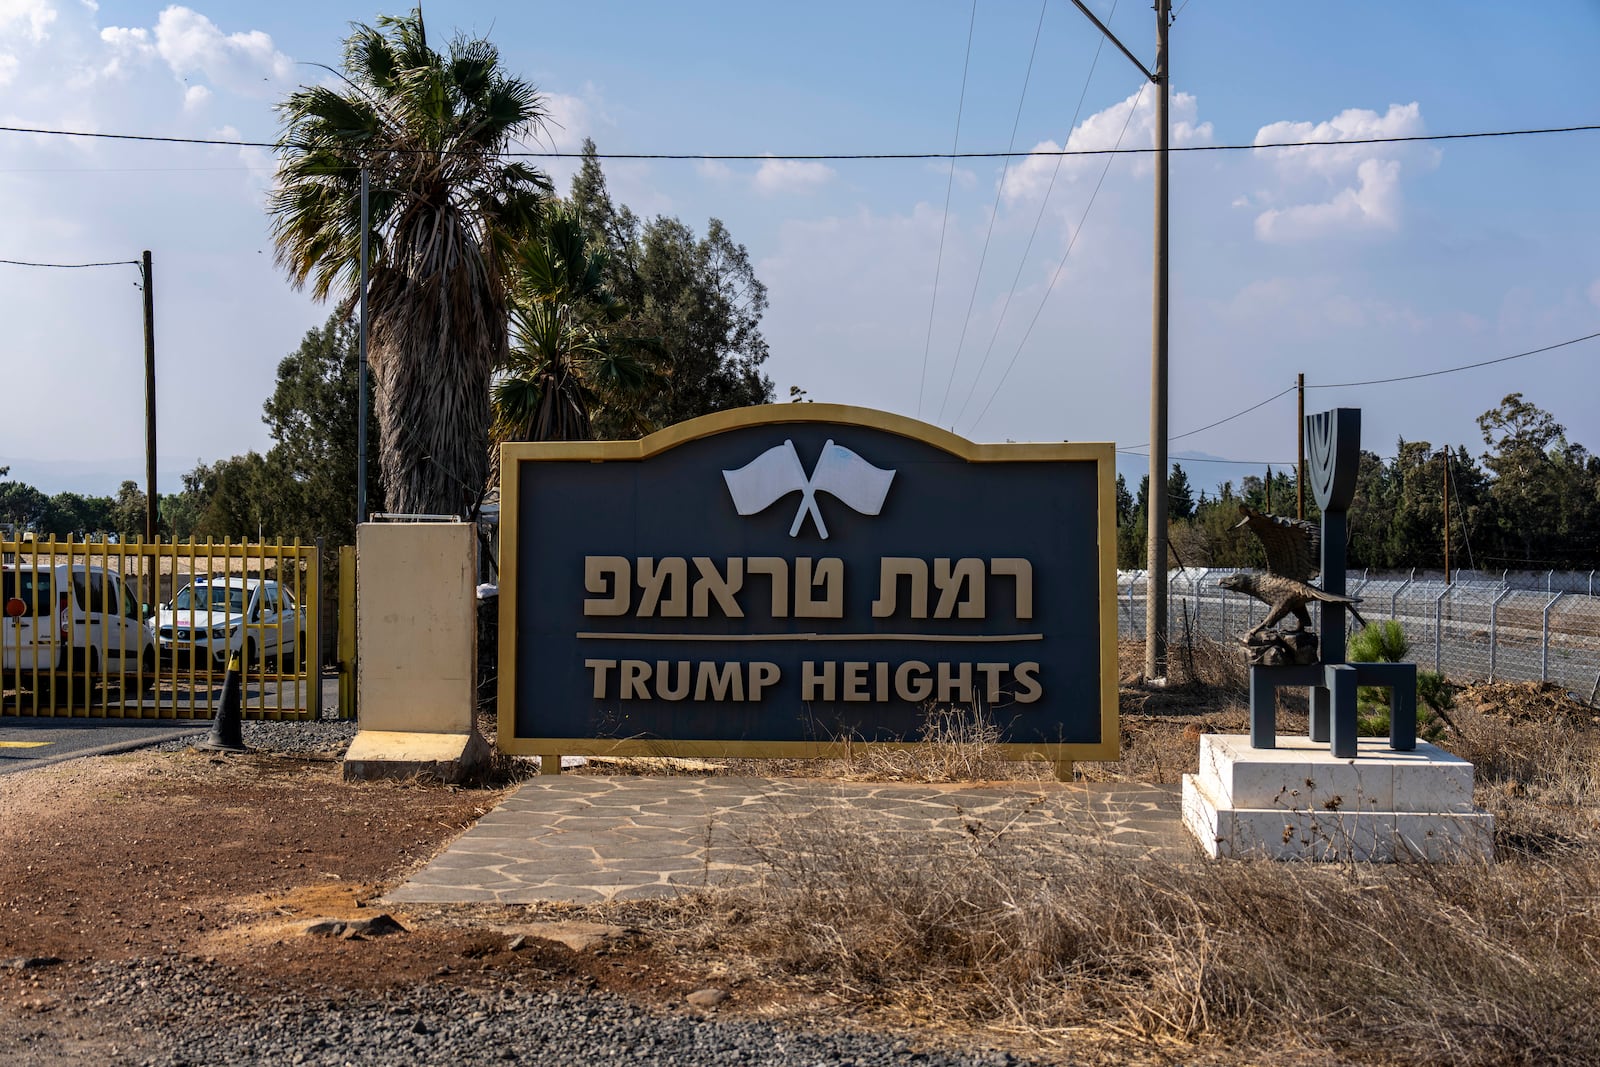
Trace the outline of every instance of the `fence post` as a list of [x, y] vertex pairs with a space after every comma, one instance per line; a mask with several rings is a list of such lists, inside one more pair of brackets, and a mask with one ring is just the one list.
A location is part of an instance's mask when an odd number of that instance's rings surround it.
[[1397, 602], [1400, 595], [1415, 579], [1415, 568], [1412, 568], [1407, 581], [1397, 588], [1391, 598], [1391, 620], [1397, 619]]
[[1435, 608], [1434, 673], [1442, 673], [1441, 663], [1442, 647], [1442, 606], [1444, 599], [1450, 594], [1451, 588], [1448, 584], [1435, 599]]
[[1558, 601], [1565, 595], [1564, 591], [1555, 594], [1546, 605], [1543, 614], [1543, 625], [1541, 659], [1541, 683], [1548, 681], [1548, 664], [1550, 640], [1550, 618], [1551, 610]]
[[1498, 608], [1500, 604], [1513, 590], [1508, 586], [1503, 586], [1502, 590], [1492, 603], [1491, 608], [1490, 641], [1490, 659], [1489, 678], [1491, 682], [1495, 681], [1497, 662], [1498, 640]]
[[1228, 632], [1228, 592], [1227, 588], [1219, 585], [1219, 589], [1221, 594], [1221, 606], [1220, 610], [1221, 620], [1221, 625], [1220, 640], [1227, 640]]

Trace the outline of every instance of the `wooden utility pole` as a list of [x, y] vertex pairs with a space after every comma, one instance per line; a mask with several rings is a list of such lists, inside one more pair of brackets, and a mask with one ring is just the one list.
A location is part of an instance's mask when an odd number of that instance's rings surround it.
[[1152, 681], [1165, 678], [1168, 640], [1167, 600], [1168, 510], [1168, 362], [1169, 284], [1168, 229], [1169, 95], [1170, 77], [1168, 43], [1172, 13], [1171, 0], [1153, 0], [1157, 21], [1157, 53], [1154, 71], [1148, 68], [1089, 10], [1083, 0], [1071, 1], [1140, 71], [1156, 88], [1155, 217], [1154, 232], [1152, 374], [1147, 544], [1147, 579], [1145, 677]]
[[1168, 235], [1169, 91], [1168, 44], [1171, 0], [1155, 0], [1157, 23], [1157, 57], [1152, 81], [1156, 84], [1155, 220], [1153, 286], [1152, 390], [1150, 424], [1150, 492], [1145, 675], [1147, 679], [1164, 678], [1167, 672], [1168, 619], [1167, 587], [1168, 521], [1169, 244]]
[[159, 532], [159, 502], [157, 482], [157, 444], [154, 325], [153, 306], [153, 272], [151, 251], [145, 249], [141, 260], [143, 300], [145, 376], [146, 426], [146, 491], [147, 501], [145, 531], [145, 541], [155, 541]]

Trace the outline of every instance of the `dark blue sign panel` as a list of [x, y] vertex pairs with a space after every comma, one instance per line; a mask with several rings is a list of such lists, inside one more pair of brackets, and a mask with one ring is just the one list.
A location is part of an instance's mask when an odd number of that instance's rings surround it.
[[825, 755], [842, 743], [916, 742], [932, 707], [974, 705], [993, 723], [1012, 758], [1105, 759], [1117, 757], [1114, 597], [1113, 451], [1111, 444], [977, 445], [898, 415], [830, 405], [782, 405], [709, 415], [635, 442], [506, 445], [502, 452], [501, 748], [523, 754]]

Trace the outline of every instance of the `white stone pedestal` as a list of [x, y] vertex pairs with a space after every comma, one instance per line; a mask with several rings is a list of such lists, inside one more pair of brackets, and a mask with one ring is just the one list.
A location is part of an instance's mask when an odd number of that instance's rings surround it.
[[1410, 752], [1391, 751], [1385, 738], [1361, 738], [1356, 759], [1335, 759], [1324, 744], [1301, 737], [1278, 737], [1274, 749], [1251, 749], [1248, 736], [1207, 734], [1201, 737], [1199, 773], [1183, 776], [1183, 821], [1211, 857], [1223, 857], [1391, 862], [1493, 861], [1493, 816], [1472, 806], [1473, 768], [1470, 763], [1422, 741]]

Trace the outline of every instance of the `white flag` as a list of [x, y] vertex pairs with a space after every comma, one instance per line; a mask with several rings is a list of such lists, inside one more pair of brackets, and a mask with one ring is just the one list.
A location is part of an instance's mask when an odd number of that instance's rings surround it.
[[787, 439], [783, 445], [772, 447], [741, 468], [722, 471], [738, 514], [744, 516], [760, 513], [788, 493], [806, 490], [808, 481], [792, 441]]
[[811, 488], [816, 491], [825, 491], [861, 514], [875, 516], [879, 514], [895, 474], [895, 470], [878, 468], [847, 447], [837, 445], [830, 439], [826, 444], [810, 479]]
[[743, 467], [723, 473], [738, 514], [746, 516], [761, 512], [791, 492], [801, 491], [802, 499], [790, 531], [790, 537], [797, 536], [806, 516], [811, 515], [820, 537], [826, 540], [829, 536], [815, 494], [818, 490], [825, 491], [858, 512], [869, 515], [878, 515], [896, 471], [878, 468], [848, 448], [837, 446], [831, 439], [826, 442], [811, 477], [807, 477], [791, 439], [771, 448]]

